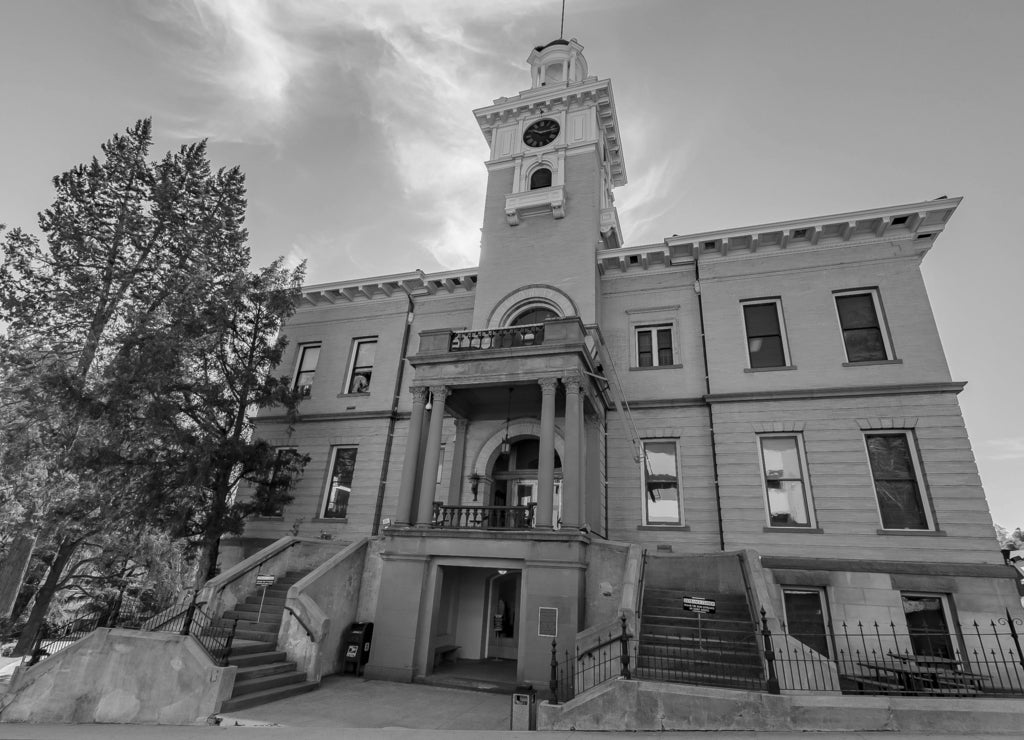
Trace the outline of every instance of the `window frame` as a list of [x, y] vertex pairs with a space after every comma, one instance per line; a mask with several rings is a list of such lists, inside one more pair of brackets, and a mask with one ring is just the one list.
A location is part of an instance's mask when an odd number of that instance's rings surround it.
[[[317, 519], [328, 521], [344, 522], [348, 520], [348, 511], [351, 501], [352, 488], [355, 478], [356, 464], [358, 457], [358, 445], [348, 444], [331, 445], [326, 474], [326, 478], [320, 503], [318, 504]], [[348, 486], [348, 495], [343, 516], [328, 515], [328, 508], [332, 505], [333, 474], [338, 454], [344, 450], [353, 450], [352, 471], [352, 478]]]
[[[301, 387], [306, 387], [310, 390], [301, 394], [302, 399], [310, 397], [323, 346], [322, 342], [317, 342], [298, 343], [295, 367], [292, 382], [292, 390], [298, 392]], [[302, 370], [303, 364], [305, 360], [306, 353], [314, 348], [318, 351], [316, 363], [313, 366], [312, 370]], [[300, 378], [304, 372], [311, 373], [310, 382], [305, 384], [300, 384]]]
[[[679, 440], [675, 438], [646, 438], [640, 440], [645, 462], [640, 466], [641, 480], [642, 512], [642, 526], [680, 528], [685, 527], [683, 499], [683, 490], [681, 482], [679, 452]], [[677, 498], [677, 520], [673, 522], [661, 521], [650, 521], [649, 505], [649, 496], [647, 488], [647, 465], [646, 461], [647, 444], [671, 443], [673, 447], [673, 457], [675, 468], [675, 475]]]
[[376, 364], [376, 345], [374, 349], [374, 363], [368, 366], [370, 378], [365, 390], [357, 391], [351, 390], [357, 371], [367, 368], [367, 366], [357, 366], [356, 364], [361, 346], [370, 344], [379, 345], [379, 336], [365, 336], [353, 338], [344, 388], [342, 395], [369, 395], [372, 391], [372, 378]]
[[[862, 430], [862, 438], [878, 514], [882, 532], [935, 532], [939, 530], [931, 504], [931, 498], [928, 492], [916, 440], [913, 430], [887, 429], [874, 429], [870, 430]], [[868, 445], [868, 438], [874, 436], [902, 436], [906, 439], [920, 504], [925, 516], [926, 526], [922, 528], [890, 527], [886, 526], [882, 512], [875, 473], [871, 461], [870, 449]]]
[[[788, 369], [793, 367], [788, 341], [788, 334], [783, 310], [781, 297], [768, 297], [764, 298], [744, 299], [740, 300], [740, 315], [743, 328], [744, 351], [746, 359], [746, 369], [755, 372]], [[783, 355], [784, 364], [754, 367], [750, 351], [750, 341], [751, 337], [748, 330], [747, 322], [746, 307], [760, 306], [762, 305], [774, 305], [779, 327], [779, 334]]]
[[788, 605], [786, 599], [787, 594], [816, 594], [819, 599], [825, 642], [828, 651], [824, 657], [830, 659], [837, 653], [833, 640], [827, 590], [823, 587], [807, 586], [793, 586], [782, 584], [780, 588], [782, 611], [786, 634], [793, 639], [813, 650], [814, 646], [809, 645], [794, 634]]
[[[796, 432], [772, 432], [756, 434], [757, 448], [762, 482], [763, 500], [765, 508], [766, 526], [771, 529], [782, 529], [806, 531], [813, 530], [818, 527], [811, 488], [811, 483], [807, 463], [803, 435]], [[808, 524], [773, 524], [771, 507], [769, 501], [768, 478], [763, 449], [762, 440], [770, 438], [790, 438], [796, 440], [797, 456], [801, 474], [800, 480], [803, 486], [803, 498], [808, 520]], [[794, 480], [788, 477], [783, 480]]]
[[[886, 316], [877, 287], [850, 289], [833, 291], [833, 304], [836, 314], [837, 322], [847, 364], [852, 365], [862, 365], [886, 362], [893, 362], [897, 360], [893, 347]], [[885, 357], [881, 359], [859, 360], [851, 360], [848, 346], [837, 299], [844, 297], [853, 297], [867, 294], [871, 296], [880, 335], [881, 335]]]
[[[679, 367], [674, 322], [667, 321], [654, 323], [635, 324], [631, 327], [633, 331], [632, 344], [632, 367], [638, 369], [647, 369], [673, 367]], [[640, 365], [640, 335], [645, 332], [650, 333], [651, 343], [652, 365]], [[671, 357], [669, 363], [661, 363], [659, 356], [658, 334], [663, 330], [668, 332]]]
[[916, 645], [913, 644], [915, 636], [906, 617], [905, 599], [938, 599], [945, 624], [945, 634], [948, 638], [949, 646], [953, 654], [950, 658], [960, 660], [964, 652], [959, 623], [955, 618], [956, 614], [952, 602], [952, 594], [940, 592], [931, 592], [915, 590], [898, 590], [900, 597], [908, 639], [911, 641], [911, 651], [915, 656], [928, 655], [935, 655], [931, 653], [918, 653]]

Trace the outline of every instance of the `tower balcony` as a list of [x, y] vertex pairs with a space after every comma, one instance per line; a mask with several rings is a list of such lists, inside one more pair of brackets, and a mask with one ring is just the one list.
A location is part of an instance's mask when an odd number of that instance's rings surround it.
[[565, 196], [564, 185], [555, 185], [506, 195], [505, 213], [508, 224], [512, 226], [517, 225], [523, 216], [550, 213], [557, 220], [565, 217]]

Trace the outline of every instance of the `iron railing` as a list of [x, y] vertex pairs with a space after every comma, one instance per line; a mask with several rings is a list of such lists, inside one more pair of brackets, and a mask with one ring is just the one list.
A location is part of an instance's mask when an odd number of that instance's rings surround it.
[[534, 526], [536, 503], [530, 503], [524, 506], [449, 506], [435, 501], [433, 508], [433, 516], [432, 525], [437, 528], [456, 529], [501, 529], [508, 530], [529, 529]]
[[822, 692], [839, 691], [846, 694], [887, 694], [919, 696], [994, 697], [1019, 697], [1024, 695], [1024, 653], [1021, 648], [1019, 630], [1023, 620], [1007, 615], [980, 625], [977, 621], [959, 627], [954, 634], [944, 631], [900, 630], [893, 624], [841, 624], [812, 634], [783, 632], [770, 637], [772, 651], [781, 687], [789, 692]]
[[572, 651], [567, 649], [559, 656], [557, 640], [553, 639], [551, 645], [551, 663], [549, 687], [553, 703], [562, 703], [570, 700], [579, 694], [617, 677], [628, 679], [632, 677], [631, 664], [635, 664], [636, 650], [636, 641], [628, 632], [627, 621], [624, 614], [620, 619], [621, 628], [618, 634], [611, 632], [593, 646], [584, 650], [577, 648]]
[[205, 609], [206, 603], [197, 601], [194, 596], [178, 615], [162, 623], [158, 631], [173, 631], [185, 636], [192, 636], [217, 665], [227, 666], [237, 627], [238, 619], [229, 620], [215, 618]]
[[483, 330], [452, 332], [449, 345], [449, 351], [479, 350], [531, 346], [542, 344], [544, 337], [544, 323]]

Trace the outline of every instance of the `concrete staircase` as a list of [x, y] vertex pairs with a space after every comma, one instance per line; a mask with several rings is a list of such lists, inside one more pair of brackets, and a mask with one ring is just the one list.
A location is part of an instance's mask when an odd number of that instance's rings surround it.
[[222, 713], [239, 710], [314, 690], [318, 687], [318, 682], [307, 681], [305, 672], [296, 671], [296, 664], [287, 660], [286, 653], [277, 649], [277, 638], [282, 620], [288, 589], [308, 572], [290, 572], [278, 578], [274, 586], [268, 587], [264, 598], [261, 589], [217, 620], [217, 625], [230, 628], [236, 618], [238, 621], [229, 661], [230, 665], [239, 666], [231, 698], [224, 703], [221, 709]]

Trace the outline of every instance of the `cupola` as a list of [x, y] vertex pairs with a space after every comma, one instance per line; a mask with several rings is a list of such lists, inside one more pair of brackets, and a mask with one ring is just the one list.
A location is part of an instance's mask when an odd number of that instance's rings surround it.
[[587, 64], [582, 52], [582, 46], [574, 39], [570, 40], [558, 39], [545, 45], [535, 47], [527, 60], [531, 67], [532, 88], [549, 87], [581, 82], [587, 78]]

